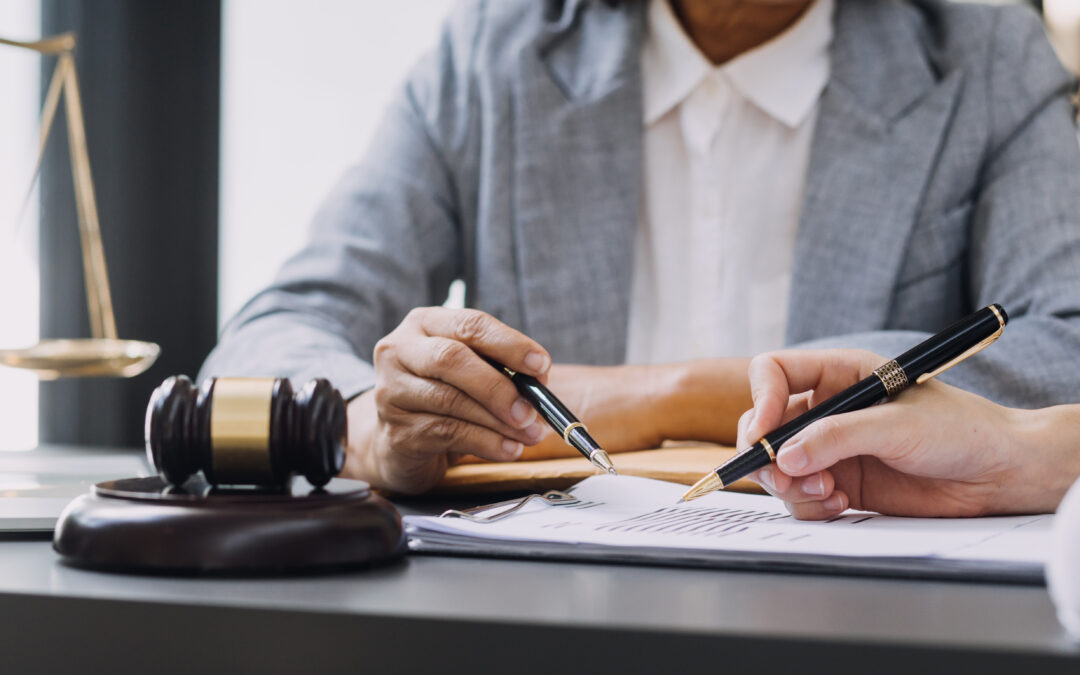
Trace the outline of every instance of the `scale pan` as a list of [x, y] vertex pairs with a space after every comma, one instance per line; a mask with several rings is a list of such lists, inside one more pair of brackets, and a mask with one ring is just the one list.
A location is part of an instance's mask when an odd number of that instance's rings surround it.
[[52, 380], [64, 377], [132, 377], [141, 373], [152, 365], [160, 353], [160, 347], [156, 344], [142, 341], [111, 339], [53, 339], [42, 341], [33, 346], [20, 349], [0, 349], [0, 365], [34, 371], [42, 380]]

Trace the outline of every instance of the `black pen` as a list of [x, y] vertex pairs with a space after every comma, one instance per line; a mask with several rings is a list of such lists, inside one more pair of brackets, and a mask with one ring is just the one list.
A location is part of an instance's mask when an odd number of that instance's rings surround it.
[[584, 424], [575, 417], [571, 412], [547, 387], [534, 377], [517, 372], [487, 357], [482, 357], [489, 363], [512, 380], [521, 396], [533, 406], [557, 433], [561, 435], [565, 442], [576, 449], [595, 466], [608, 473], [616, 476], [616, 471], [606, 451], [592, 438]]
[[1000, 337], [1009, 317], [999, 304], [992, 304], [964, 318], [903, 354], [877, 368], [873, 374], [778, 428], [701, 479], [683, 495], [682, 501], [690, 501], [715, 490], [723, 488], [774, 461], [778, 450], [797, 433], [814, 422], [827, 416], [859, 410], [896, 395], [913, 383], [921, 384], [983, 349]]

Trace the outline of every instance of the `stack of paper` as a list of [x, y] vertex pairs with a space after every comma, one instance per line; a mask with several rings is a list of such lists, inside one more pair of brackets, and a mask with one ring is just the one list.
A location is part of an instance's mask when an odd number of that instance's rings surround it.
[[781, 502], [771, 497], [718, 492], [688, 503], [677, 503], [686, 486], [643, 478], [605, 475], [588, 478], [570, 489], [576, 503], [552, 505], [537, 500], [499, 522], [479, 523], [452, 517], [410, 517], [406, 519], [412, 551], [424, 553], [680, 565], [750, 569], [762, 571], [810, 571], [831, 573], [1043, 583], [1043, 568], [1050, 549], [1052, 515], [961, 519], [894, 518], [863, 512], [849, 512], [824, 522], [798, 521], [790, 517]]

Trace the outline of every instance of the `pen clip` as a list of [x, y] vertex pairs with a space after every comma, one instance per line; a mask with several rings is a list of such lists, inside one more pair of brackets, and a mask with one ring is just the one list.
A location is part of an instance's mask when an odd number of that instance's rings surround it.
[[937, 376], [971, 356], [983, 350], [995, 341], [1003, 334], [1004, 324], [1001, 324], [995, 332], [975, 345], [945, 364], [934, 370], [920, 375], [916, 379], [916, 383], [921, 384]]

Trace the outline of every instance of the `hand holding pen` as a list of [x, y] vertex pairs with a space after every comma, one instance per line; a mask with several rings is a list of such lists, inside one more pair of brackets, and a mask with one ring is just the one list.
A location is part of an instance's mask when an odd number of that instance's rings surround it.
[[493, 461], [512, 461], [521, 456], [524, 445], [534, 445], [547, 434], [547, 425], [532, 405], [520, 395], [513, 382], [486, 363], [480, 354], [494, 358], [519, 372], [545, 380], [552, 361], [545, 349], [531, 338], [480, 311], [431, 307], [412, 310], [395, 330], [378, 342], [374, 350], [375, 387], [349, 402], [349, 456], [345, 471], [378, 487], [406, 493], [423, 492], [440, 480], [453, 454], [469, 454]]
[[[748, 449], [707, 476], [686, 495], [692, 500], [716, 484], [727, 484], [761, 469], [756, 477], [767, 489], [788, 501], [797, 517], [826, 518], [852, 505], [900, 515], [927, 515], [942, 512], [941, 499], [955, 498], [950, 512], [958, 513], [979, 503], [965, 488], [975, 491], [985, 488], [978, 480], [996, 478], [988, 467], [972, 460], [965, 466], [943, 446], [875, 443], [875, 427], [864, 423], [867, 418], [887, 417], [895, 427], [906, 414], [913, 424], [944, 413], [926, 405], [916, 407], [915, 402], [947, 396], [961, 414], [981, 399], [936, 382], [926, 385], [888, 405], [862, 410], [913, 384], [925, 382], [990, 344], [1001, 334], [1008, 317], [998, 305], [978, 311], [891, 361], [863, 352], [836, 350], [825, 352], [792, 351], [763, 355], [752, 362], [750, 375], [755, 404], [753, 416], [740, 421], [740, 446]], [[984, 424], [975, 432], [987, 437], [985, 461], [994, 457], [995, 424]], [[863, 424], [855, 425], [849, 420], [857, 409]], [[985, 414], [971, 419], [988, 419]]]

